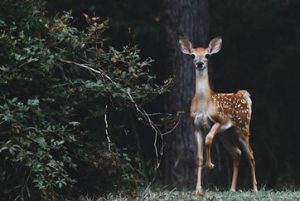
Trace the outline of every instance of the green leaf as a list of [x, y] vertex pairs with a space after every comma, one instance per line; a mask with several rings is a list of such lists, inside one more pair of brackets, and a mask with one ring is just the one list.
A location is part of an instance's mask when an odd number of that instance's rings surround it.
[[46, 142], [44, 138], [42, 137], [37, 137], [36, 139], [35, 137], [35, 142], [36, 142], [41, 145], [42, 145], [43, 148], [46, 144]]
[[80, 124], [80, 122], [73, 121], [68, 123], [71, 125], [74, 126], [79, 126]]
[[27, 104], [31, 106], [38, 106], [39, 104], [39, 100], [36, 98], [32, 99], [28, 99], [27, 101]]

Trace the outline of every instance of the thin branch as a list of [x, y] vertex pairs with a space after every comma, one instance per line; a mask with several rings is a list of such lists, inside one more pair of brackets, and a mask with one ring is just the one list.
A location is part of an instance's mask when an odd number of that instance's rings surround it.
[[[156, 116], [165, 114], [167, 113], [148, 113], [148, 116]], [[170, 115], [169, 113], [168, 115]]]
[[107, 109], [108, 105], [106, 105], [105, 108], [106, 111], [104, 116], [105, 128], [106, 137], [108, 142], [108, 149], [111, 153], [111, 141], [109, 135], [108, 129], [109, 127], [108, 128], [107, 115]]
[[118, 84], [112, 80], [105, 72], [101, 70], [97, 70], [93, 68], [88, 66], [88, 65], [78, 63], [73, 61], [65, 60], [61, 59], [61, 61], [65, 63], [77, 65], [77, 66], [85, 68], [93, 72], [101, 75], [110, 81], [115, 84]]
[[165, 135], [169, 134], [175, 130], [179, 124], [180, 120], [180, 119], [176, 122], [175, 126], [172, 126], [174, 127], [164, 133], [160, 134], [164, 136]]

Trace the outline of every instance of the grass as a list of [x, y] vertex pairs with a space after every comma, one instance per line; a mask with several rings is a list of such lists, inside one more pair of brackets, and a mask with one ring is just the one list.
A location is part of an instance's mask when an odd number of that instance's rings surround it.
[[148, 188], [145, 190], [141, 191], [136, 194], [130, 195], [125, 195], [117, 194], [119, 195], [110, 194], [104, 197], [97, 198], [93, 198], [85, 197], [80, 199], [79, 201], [111, 201], [109, 200], [118, 201], [131, 201], [135, 200], [148, 201], [192, 201], [196, 200], [207, 201], [300, 201], [300, 191], [286, 190], [282, 191], [260, 190], [257, 194], [250, 191], [239, 192], [219, 191], [207, 191], [204, 197], [196, 197], [192, 191], [180, 191], [175, 189], [171, 190], [152, 190]]

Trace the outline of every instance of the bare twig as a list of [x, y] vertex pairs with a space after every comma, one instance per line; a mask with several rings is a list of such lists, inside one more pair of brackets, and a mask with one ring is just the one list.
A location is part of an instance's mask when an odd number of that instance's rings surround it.
[[111, 151], [111, 141], [109, 135], [108, 129], [107, 114], [107, 110], [108, 106], [106, 104], [105, 109], [106, 111], [104, 117], [105, 127], [105, 131], [108, 144], [108, 150]]
[[65, 63], [72, 64], [76, 65], [80, 67], [85, 68], [95, 73], [99, 74], [107, 79], [113, 83], [115, 84], [117, 83], [113, 81], [105, 72], [101, 70], [97, 70], [91, 67], [87, 64], [81, 64], [73, 61], [65, 60], [62, 59], [61, 61]]
[[178, 125], [180, 121], [180, 119], [176, 122], [175, 126], [172, 126], [174, 127], [164, 133], [160, 134], [162, 135], [166, 135], [169, 134], [175, 130]]

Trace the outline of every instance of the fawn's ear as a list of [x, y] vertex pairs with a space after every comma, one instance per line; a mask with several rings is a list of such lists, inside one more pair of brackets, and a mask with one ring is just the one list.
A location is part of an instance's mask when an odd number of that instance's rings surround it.
[[216, 37], [214, 38], [210, 41], [209, 46], [207, 49], [209, 54], [214, 54], [220, 51], [222, 44], [222, 38], [220, 37]]
[[191, 55], [192, 53], [192, 48], [193, 50], [192, 46], [192, 43], [187, 39], [180, 39], [179, 42], [181, 49], [181, 50], [184, 54], [188, 54]]

